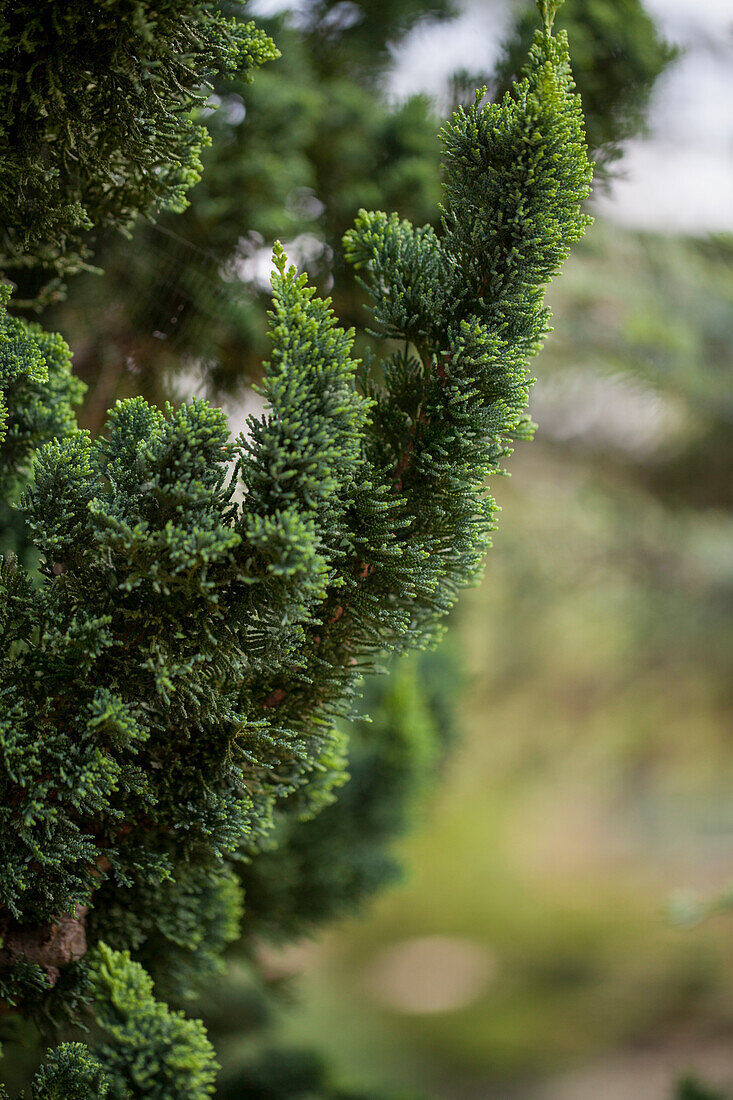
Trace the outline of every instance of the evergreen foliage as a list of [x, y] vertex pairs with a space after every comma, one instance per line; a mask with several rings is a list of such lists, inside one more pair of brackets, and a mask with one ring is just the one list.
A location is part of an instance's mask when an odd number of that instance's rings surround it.
[[[206, 97], [206, 86], [215, 75], [231, 70], [244, 74], [277, 54], [269, 38], [253, 24], [226, 17], [211, 0], [63, 0], [4, 0], [0, 8], [0, 204], [0, 269], [12, 277], [15, 268], [39, 267], [44, 277], [74, 273], [89, 259], [88, 231], [128, 227], [137, 215], [184, 207], [186, 192], [200, 176], [200, 150], [208, 139], [205, 129], [191, 120], [190, 111]], [[60, 285], [57, 277], [44, 287], [45, 295]]]
[[[9, 287], [0, 287], [0, 550], [14, 554], [29, 563], [32, 557], [24, 524], [11, 507], [28, 479], [36, 450], [42, 443], [68, 435], [75, 427], [74, 407], [80, 403], [85, 387], [71, 372], [70, 351], [61, 337], [46, 332], [39, 326], [9, 316], [6, 309]], [[4, 613], [0, 608], [0, 624]]]
[[[558, 26], [566, 30], [573, 47], [573, 54], [586, 121], [588, 145], [596, 165], [596, 179], [607, 180], [622, 154], [623, 143], [643, 130], [651, 92], [659, 76], [677, 55], [679, 51], [661, 38], [652, 18], [638, 0], [570, 0], [558, 10]], [[535, 18], [532, 4], [524, 3], [507, 42], [495, 76], [496, 94], [502, 95], [520, 71], [533, 36]]]
[[[239, 873], [245, 890], [247, 940], [257, 937], [287, 942], [312, 932], [318, 925], [355, 910], [377, 890], [399, 877], [401, 866], [390, 850], [391, 841], [405, 831], [441, 760], [456, 720], [451, 701], [456, 682], [461, 682], [453, 669], [452, 691], [436, 677], [435, 663], [423, 656], [420, 663], [401, 661], [392, 668], [385, 684], [373, 677], [366, 680], [363, 705], [369, 717], [349, 724], [348, 776], [336, 799], [317, 814], [305, 820], [296, 795], [279, 808], [270, 848], [242, 867]], [[441, 722], [438, 715], [447, 707], [451, 717]]]
[[73, 409], [81, 400], [83, 385], [71, 374], [71, 359], [69, 349], [61, 337], [45, 332], [38, 324], [28, 324], [7, 314], [9, 287], [0, 288], [0, 492], [4, 500], [11, 499], [28, 478], [34, 455], [39, 446], [48, 440], [70, 434], [76, 424]]
[[[211, 393], [233, 392], [259, 375], [267, 349], [268, 286], [253, 282], [243, 274], [265, 241], [299, 239], [309, 250], [308, 273], [333, 296], [336, 312], [346, 328], [362, 321], [362, 296], [344, 260], [340, 240], [362, 205], [394, 209], [419, 222], [435, 217], [440, 196], [436, 120], [424, 97], [414, 97], [398, 106], [386, 103], [378, 85], [389, 60], [387, 45], [401, 39], [424, 13], [423, 4], [376, 2], [361, 6], [363, 17], [349, 26], [330, 16], [323, 5], [300, 6], [297, 26], [283, 16], [266, 23], [283, 56], [263, 69], [251, 85], [237, 78], [218, 79], [214, 86], [219, 108], [200, 112], [212, 140], [202, 154], [204, 171], [183, 214], [164, 214], [155, 222], [140, 220], [129, 240], [119, 236], [102, 241], [97, 259], [104, 276], [84, 275], [69, 282], [68, 300], [53, 310], [48, 320], [66, 334], [75, 350], [75, 370], [91, 385], [83, 421], [98, 432], [114, 398], [139, 393], [160, 404], [172, 397], [182, 368], [201, 372]], [[92, 333], [86, 320], [91, 307], [100, 320]], [[434, 4], [433, 15], [446, 14], [446, 4]], [[323, 57], [323, 40], [328, 39], [328, 57]]]
[[34, 1078], [31, 1094], [32, 1100], [93, 1100], [110, 1096], [110, 1081], [99, 1061], [91, 1055], [83, 1043], [65, 1043], [50, 1052], [46, 1061]]
[[[249, 435], [232, 442], [222, 412], [201, 401], [162, 411], [138, 397], [115, 405], [99, 440], [63, 422], [61, 434], [40, 446], [19, 506], [40, 555], [38, 584], [26, 568], [6, 559], [0, 577], [4, 650], [0, 659], [0, 976], [6, 1005], [60, 1019], [88, 1000], [104, 1037], [91, 1045], [110, 1082], [110, 1096], [197, 1097], [211, 1094], [213, 1054], [200, 1026], [155, 1000], [142, 959], [180, 996], [211, 970], [212, 959], [235, 932], [240, 902], [230, 863], [266, 845], [275, 813], [295, 797], [302, 816], [322, 810], [344, 778], [344, 737], [336, 719], [350, 714], [359, 677], [391, 653], [430, 644], [461, 588], [476, 579], [494, 524], [495, 506], [485, 489], [485, 476], [500, 470], [514, 437], [527, 435], [528, 363], [549, 327], [542, 292], [589, 221], [580, 209], [592, 179], [564, 36], [552, 37], [549, 7], [540, 5], [543, 15], [523, 78], [500, 103], [459, 110], [443, 130], [445, 198], [442, 233], [385, 214], [362, 211], [344, 244], [373, 301], [376, 329], [400, 345], [381, 365], [379, 386], [352, 358], [353, 333], [338, 327], [332, 309], [276, 251], [271, 357], [262, 384], [268, 411], [249, 423]], [[6, 377], [41, 384], [43, 370], [64, 374], [64, 346], [23, 326]], [[97, 1070], [70, 1050], [58, 1064], [81, 1081]], [[23, 471], [27, 455], [7, 430], [7, 467]], [[169, 908], [162, 922], [149, 902], [153, 896]]]
[[169, 1100], [173, 1097], [194, 1100], [213, 1094], [213, 1085], [217, 1068], [211, 1046], [200, 1021], [187, 1019], [182, 1013], [173, 1011], [153, 997], [153, 983], [141, 966], [131, 960], [129, 954], [114, 951], [100, 942], [91, 961], [92, 988], [96, 1020], [104, 1039], [96, 1047], [97, 1056], [111, 1081], [110, 1096], [118, 1100]]
[[[159, 404], [177, 394], [181, 370], [201, 381], [209, 394], [233, 393], [258, 376], [266, 348], [269, 287], [253, 277], [252, 268], [266, 241], [299, 240], [312, 279], [334, 298], [335, 311], [345, 327], [361, 325], [364, 295], [344, 260], [340, 241], [361, 207], [398, 211], [415, 223], [438, 220], [439, 160], [434, 135], [437, 124], [431, 105], [420, 95], [395, 105], [383, 94], [390, 44], [398, 46], [420, 17], [448, 18], [451, 5], [373, 0], [368, 4], [300, 3], [296, 14], [267, 22], [267, 28], [281, 46], [282, 57], [259, 73], [252, 86], [231, 78], [214, 81], [219, 110], [201, 112], [213, 143], [201, 154], [205, 170], [183, 215], [163, 214], [155, 224], [140, 220], [130, 241], [120, 236], [104, 241], [97, 256], [105, 276], [83, 275], [69, 282], [69, 298], [48, 316], [75, 348], [75, 369], [91, 386], [82, 419], [97, 432], [115, 398], [140, 393]], [[577, 46], [584, 52], [575, 73], [596, 160], [604, 166], [643, 120], [643, 107], [654, 81], [671, 56], [639, 0], [600, 5], [570, 0], [561, 11], [577, 58]], [[471, 103], [476, 86], [486, 83], [496, 99], [519, 70], [530, 44], [535, 21], [521, 6], [499, 72], [463, 75], [454, 90], [458, 101]], [[363, 356], [366, 336], [357, 334], [357, 353]], [[100, 320], [89, 332], [90, 308]]]

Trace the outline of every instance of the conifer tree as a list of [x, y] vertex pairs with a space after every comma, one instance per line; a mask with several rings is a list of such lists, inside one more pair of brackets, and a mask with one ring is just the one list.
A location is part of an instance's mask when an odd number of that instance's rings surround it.
[[[390, 55], [387, 46], [401, 44], [420, 18], [449, 19], [453, 7], [444, 0], [416, 4], [413, 0], [372, 0], [343, 9], [336, 4], [302, 0], [295, 16], [271, 18], [266, 27], [280, 45], [282, 57], [262, 70], [252, 85], [226, 74], [213, 80], [220, 109], [201, 113], [212, 143], [201, 152], [205, 170], [184, 213], [163, 213], [154, 223], [140, 218], [130, 238], [106, 235], [96, 258], [105, 275], [86, 274], [67, 280], [67, 299], [45, 312], [50, 326], [58, 327], [72, 346], [76, 371], [90, 385], [81, 418], [96, 433], [115, 398], [139, 394], [159, 404], [179, 396], [181, 375], [194, 376], [211, 398], [235, 395], [257, 378], [267, 351], [268, 286], [249, 274], [264, 241], [300, 239], [309, 250], [306, 267], [319, 289], [331, 294], [342, 325], [356, 327], [359, 356], [368, 338], [360, 328], [365, 298], [339, 244], [361, 206], [392, 210], [416, 223], [439, 222], [439, 160], [434, 109], [425, 96], [415, 95], [400, 104], [389, 101], [383, 90]], [[559, 15], [569, 33], [592, 156], [598, 165], [614, 163], [624, 141], [637, 130], [653, 83], [672, 55], [639, 0], [604, 1], [567, 0]], [[499, 99], [521, 68], [534, 32], [534, 7], [520, 5], [497, 72], [481, 72], [462, 78], [458, 101], [470, 103], [475, 88], [486, 83], [492, 98]], [[99, 319], [90, 332], [89, 310]]]
[[[213, 1092], [214, 1055], [200, 1025], [165, 1004], [217, 969], [222, 948], [237, 935], [242, 899], [236, 864], [267, 845], [277, 809], [295, 799], [304, 818], [327, 806], [344, 775], [343, 716], [350, 715], [359, 678], [385, 657], [432, 643], [461, 588], [477, 579], [496, 515], [484, 480], [500, 469], [514, 438], [527, 436], [528, 363], [549, 327], [542, 292], [589, 221], [580, 209], [592, 178], [564, 35], [553, 36], [554, 0], [539, 0], [541, 20], [523, 77], [499, 103], [460, 109], [442, 130], [445, 182], [442, 234], [381, 212], [362, 211], [343, 243], [372, 300], [375, 329], [397, 349], [380, 363], [380, 385], [352, 356], [354, 337], [276, 247], [270, 354], [262, 385], [268, 411], [232, 441], [222, 412], [202, 401], [160, 410], [138, 397], [115, 405], [99, 440], [73, 427], [68, 350], [27, 323], [5, 321], [2, 333], [2, 470], [9, 492], [32, 470], [17, 506], [39, 553], [38, 575], [7, 555], [0, 570], [0, 935], [0, 999], [5, 1009], [56, 1022], [92, 1015], [95, 1028], [87, 1044], [61, 1044], [34, 1077], [32, 1096], [203, 1097]], [[194, 14], [206, 42], [211, 6], [199, 4]]]

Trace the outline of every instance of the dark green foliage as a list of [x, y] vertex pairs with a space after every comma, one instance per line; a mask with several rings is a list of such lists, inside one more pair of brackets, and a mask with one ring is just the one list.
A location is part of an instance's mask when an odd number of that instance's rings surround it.
[[[643, 129], [648, 102], [656, 80], [677, 54], [677, 50], [660, 37], [653, 21], [640, 0], [568, 0], [558, 11], [557, 24], [568, 32], [586, 123], [588, 145], [597, 165], [596, 178], [606, 178], [611, 167], [620, 158], [622, 143]], [[532, 4], [525, 2], [504, 51], [495, 79], [496, 94], [503, 94], [520, 72], [534, 33], [535, 15]]]
[[[150, 853], [137, 825], [155, 807], [156, 822], [178, 828], [185, 850], [202, 843], [212, 852], [234, 844], [251, 805], [245, 791], [232, 790], [232, 802], [224, 813], [219, 794], [200, 789], [200, 770], [208, 761], [228, 788], [237, 778], [226, 761], [225, 745], [235, 734], [226, 701], [222, 725], [207, 742], [209, 723], [216, 724], [220, 710], [205, 714], [213, 687], [191, 673], [197, 664], [214, 666], [220, 676], [227, 667], [227, 647], [218, 645], [207, 619], [220, 623], [222, 614], [209, 572], [228, 568], [237, 535], [221, 523], [228, 503], [225, 488], [226, 433], [220, 413], [198, 404], [178, 412], [166, 423], [161, 414], [137, 401], [115, 410], [109, 439], [95, 449], [83, 433], [48, 445], [39, 453], [33, 486], [26, 494], [25, 511], [42, 555], [41, 570], [48, 582], [26, 606], [23, 642], [12, 664], [12, 682], [6, 695], [4, 754], [10, 787], [3, 800], [3, 815], [10, 814], [1, 844], [15, 836], [22, 846], [3, 863], [4, 904], [15, 914], [22, 894], [24, 911], [42, 920], [84, 901], [99, 850], [83, 820], [90, 820], [120, 879], [165, 875], [171, 861], [157, 842]], [[168, 772], [171, 744], [163, 735], [167, 712], [178, 727], [178, 738], [194, 738], [172, 775]], [[69, 694], [64, 686], [72, 669], [81, 677], [78, 693]], [[33, 790], [33, 802], [15, 801], [10, 790]], [[33, 876], [24, 867], [30, 852], [41, 866]], [[47, 734], [36, 750], [29, 752], [41, 724]], [[139, 669], [137, 683], [130, 684], [129, 667]], [[127, 822], [136, 823], [136, 836], [127, 838]], [[201, 633], [191, 628], [198, 615], [203, 617]], [[189, 787], [197, 805], [186, 805]]]
[[185, 205], [185, 193], [200, 176], [200, 149], [207, 139], [206, 131], [189, 118], [191, 109], [205, 97], [205, 85], [215, 75], [232, 69], [243, 74], [277, 54], [269, 39], [253, 25], [224, 17], [217, 4], [204, 0], [43, 0], [4, 0], [0, 7], [0, 192], [0, 268], [8, 275], [16, 268], [41, 267], [44, 276], [76, 272], [89, 256], [88, 229], [126, 228], [137, 215]]
[[49, 983], [46, 973], [40, 966], [21, 957], [11, 963], [5, 963], [0, 974], [0, 999], [4, 1005], [15, 1007], [26, 1006], [30, 1003], [36, 1007], [49, 991]]
[[420, 664], [401, 662], [392, 670], [386, 686], [373, 678], [367, 681], [363, 705], [371, 719], [353, 722], [349, 728], [348, 776], [335, 801], [309, 820], [303, 821], [294, 797], [281, 808], [277, 818], [272, 850], [260, 854], [239, 872], [246, 892], [246, 935], [288, 940], [307, 934], [326, 921], [355, 910], [379, 889], [399, 876], [401, 867], [388, 845], [411, 824], [417, 803], [436, 771], [449, 730], [435, 722], [435, 712], [446, 705], [453, 711], [452, 697], [437, 699], [425, 659]]
[[[110, 1097], [198, 1097], [210, 1094], [214, 1063], [201, 1026], [155, 1001], [143, 960], [168, 994], [180, 998], [210, 973], [216, 956], [234, 933], [239, 903], [230, 864], [266, 845], [275, 814], [309, 816], [327, 806], [344, 775], [344, 733], [337, 719], [348, 716], [361, 674], [379, 666], [384, 654], [429, 645], [462, 587], [476, 579], [495, 519], [484, 478], [499, 470], [514, 437], [527, 434], [528, 363], [548, 328], [543, 289], [589, 221], [580, 211], [591, 178], [564, 37], [552, 38], [547, 19], [532, 48], [526, 77], [500, 104], [460, 110], [444, 130], [445, 200], [442, 236], [381, 213], [362, 212], [346, 239], [347, 257], [362, 271], [381, 333], [399, 341], [399, 349], [379, 366], [380, 385], [358, 378], [351, 333], [338, 327], [331, 309], [276, 251], [271, 357], [264, 376], [265, 415], [250, 421], [248, 437], [231, 442], [223, 413], [202, 401], [162, 411], [138, 397], [115, 405], [100, 439], [72, 430], [40, 447], [20, 506], [40, 556], [40, 583], [10, 561], [0, 572], [0, 610], [6, 646], [0, 658], [0, 930], [4, 937], [0, 966], [14, 976], [13, 1002], [36, 1015], [46, 1007], [38, 981], [48, 982], [51, 1015], [62, 1018], [67, 980], [78, 998], [88, 982], [103, 1042], [92, 1047], [111, 1080]], [[371, 760], [397, 794], [429, 768], [431, 737], [415, 731]], [[85, 926], [91, 949], [49, 955], [47, 944], [60, 937], [65, 919], [76, 934]], [[385, 875], [364, 859], [345, 891], [358, 898]], [[369, 825], [378, 837], [399, 828], [402, 810], [396, 803], [394, 817], [381, 825], [376, 805]], [[312, 922], [329, 909], [324, 896], [333, 883], [314, 884]], [[42, 356], [31, 340], [24, 374], [39, 382]], [[104, 947], [111, 937], [131, 955]]]
[[4, 501], [12, 500], [20, 486], [27, 480], [35, 452], [41, 444], [51, 439], [68, 435], [76, 426], [73, 407], [80, 402], [84, 387], [71, 373], [71, 359], [69, 349], [60, 336], [47, 333], [38, 324], [29, 324], [8, 315], [6, 307], [9, 295], [9, 287], [0, 287], [0, 495]]
[[[35, 450], [44, 442], [67, 435], [76, 427], [73, 407], [80, 403], [85, 388], [82, 382], [72, 375], [69, 349], [60, 336], [48, 333], [35, 324], [29, 324], [9, 316], [6, 309], [10, 287], [0, 285], [0, 550], [14, 554], [25, 564], [30, 565], [34, 556], [28, 540], [26, 525], [13, 506], [29, 476]], [[0, 625], [3, 621], [3, 612], [0, 608]]]
[[161, 882], [138, 882], [126, 888], [121, 888], [108, 881], [98, 891], [88, 925], [92, 940], [103, 934], [120, 949], [129, 950], [153, 977], [157, 995], [167, 1000], [184, 1003], [207, 982], [219, 980], [224, 968], [222, 958], [225, 948], [239, 937], [243, 911], [241, 889], [233, 872], [225, 868], [208, 869], [193, 863], [182, 863], [177, 866], [175, 877]]
[[[205, 172], [190, 194], [190, 207], [180, 215], [163, 214], [155, 224], [139, 221], [130, 240], [118, 236], [104, 241], [96, 257], [104, 276], [84, 275], [70, 282], [68, 300], [52, 312], [52, 319], [74, 346], [76, 371], [91, 385], [84, 421], [98, 432], [114, 398], [142, 392], [149, 400], [161, 402], [170, 396], [182, 366], [194, 365], [213, 393], [236, 390], [259, 373], [267, 349], [266, 336], [269, 287], [257, 285], [243, 273], [242, 265], [267, 241], [307, 236], [311, 249], [307, 264], [310, 275], [334, 297], [336, 312], [346, 327], [361, 321], [361, 295], [343, 259], [340, 241], [361, 206], [386, 207], [421, 221], [435, 216], [440, 195], [436, 119], [423, 96], [396, 107], [385, 103], [377, 83], [389, 60], [387, 44], [398, 41], [424, 12], [422, 3], [376, 3], [362, 6], [362, 19], [347, 26], [330, 17], [325, 4], [303, 8], [296, 27], [281, 17], [266, 24], [282, 51], [282, 58], [262, 70], [252, 85], [238, 79], [219, 79], [214, 86], [220, 109], [201, 113], [213, 144], [201, 154]], [[99, 319], [90, 333], [88, 322], [90, 307]]]
[[700, 1082], [697, 1078], [689, 1077], [685, 1077], [678, 1084], [675, 1094], [675, 1100], [725, 1100], [724, 1096], [721, 1092], [711, 1089]]

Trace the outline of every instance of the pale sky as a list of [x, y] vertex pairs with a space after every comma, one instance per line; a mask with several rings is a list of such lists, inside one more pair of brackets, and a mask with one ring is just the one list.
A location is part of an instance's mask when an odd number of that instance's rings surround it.
[[609, 202], [601, 204], [604, 212], [624, 223], [685, 231], [722, 230], [733, 231], [733, 0], [647, 0], [648, 8], [669, 40], [686, 50], [670, 71], [661, 78], [652, 103], [650, 139], [631, 144], [625, 162], [626, 180], [618, 185]]

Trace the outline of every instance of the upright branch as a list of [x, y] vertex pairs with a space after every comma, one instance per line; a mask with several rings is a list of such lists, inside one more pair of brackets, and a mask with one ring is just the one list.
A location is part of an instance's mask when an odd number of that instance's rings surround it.
[[[553, 4], [546, 1], [524, 77], [499, 104], [459, 110], [443, 130], [445, 197], [441, 232], [382, 213], [361, 213], [344, 244], [372, 297], [375, 329], [398, 344], [377, 370], [358, 373], [350, 334], [276, 248], [271, 358], [263, 385], [268, 410], [233, 444], [222, 412], [201, 401], [161, 411], [139, 398], [117, 404], [97, 442], [63, 418], [57, 436], [39, 447], [36, 388], [52, 377], [68, 382], [68, 352], [30, 326], [3, 330], [0, 468], [24, 471], [29, 448], [39, 448], [19, 509], [36, 542], [40, 581], [12, 560], [0, 567], [0, 938], [0, 999], [8, 1007], [60, 1017], [92, 999], [108, 1036], [90, 1063], [75, 1049], [63, 1057], [88, 1075], [106, 1074], [124, 1096], [132, 1066], [142, 1064], [161, 1095], [207, 1095], [211, 1053], [199, 1032], [153, 1006], [150, 1058], [140, 1049], [136, 996], [151, 999], [145, 964], [159, 989], [182, 991], [215, 970], [222, 950], [236, 935], [242, 900], [234, 867], [266, 843], [274, 810], [287, 796], [312, 815], [344, 778], [343, 740], [334, 720], [350, 711], [358, 677], [389, 652], [429, 645], [462, 587], [475, 581], [494, 526], [495, 509], [485, 479], [500, 469], [515, 437], [527, 435], [528, 364], [549, 328], [543, 290], [589, 222], [580, 209], [592, 180], [564, 37], [551, 35]], [[166, 1083], [167, 1063], [153, 1049], [181, 1042], [198, 1068], [199, 1093]], [[65, 915], [84, 924], [66, 963], [50, 963], [47, 949]]]

